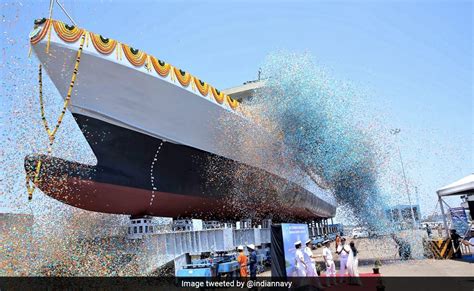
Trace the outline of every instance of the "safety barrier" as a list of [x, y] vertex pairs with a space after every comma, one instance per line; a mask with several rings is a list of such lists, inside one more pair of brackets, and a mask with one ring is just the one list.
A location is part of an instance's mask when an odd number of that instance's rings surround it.
[[453, 257], [453, 245], [450, 239], [448, 238], [444, 238], [446, 239], [436, 239], [424, 240], [425, 249], [427, 250], [429, 255], [436, 259], [449, 259]]

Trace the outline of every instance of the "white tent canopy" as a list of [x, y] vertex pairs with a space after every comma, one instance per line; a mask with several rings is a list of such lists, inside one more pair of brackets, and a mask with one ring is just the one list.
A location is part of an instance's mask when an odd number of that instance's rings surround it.
[[466, 194], [474, 194], [474, 174], [471, 174], [457, 181], [443, 187], [437, 190], [438, 197], [439, 196], [461, 195]]
[[471, 174], [457, 181], [443, 187], [437, 190], [437, 193], [443, 219], [444, 226], [446, 233], [446, 237], [449, 237], [449, 233], [448, 226], [444, 210], [443, 202], [444, 203], [442, 196], [463, 195], [467, 194], [470, 195], [474, 195], [474, 174]]

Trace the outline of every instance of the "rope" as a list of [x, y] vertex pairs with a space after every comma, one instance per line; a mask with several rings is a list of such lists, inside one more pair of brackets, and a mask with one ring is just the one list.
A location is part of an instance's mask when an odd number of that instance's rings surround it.
[[[46, 132], [49, 138], [48, 155], [50, 155], [52, 151], [52, 147], [55, 140], [56, 134], [61, 124], [65, 114], [70, 101], [76, 79], [82, 52], [85, 40], [86, 33], [85, 31], [81, 38], [80, 45], [77, 53], [76, 60], [72, 76], [67, 95], [63, 104], [63, 108], [58, 118], [53, 130], [50, 129], [45, 115], [43, 98], [42, 87], [42, 67], [40, 63], [39, 68], [39, 94], [40, 104], [41, 118]], [[28, 193], [28, 200], [32, 200], [32, 195], [35, 189], [35, 185], [38, 183], [42, 162], [39, 158], [35, 171], [35, 175], [33, 181], [33, 186], [30, 182], [30, 177], [26, 176], [26, 185]]]

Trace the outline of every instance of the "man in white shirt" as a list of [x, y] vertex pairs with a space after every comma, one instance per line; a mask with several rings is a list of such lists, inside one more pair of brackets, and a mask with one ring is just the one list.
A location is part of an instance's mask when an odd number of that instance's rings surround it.
[[335, 266], [330, 248], [330, 242], [331, 241], [327, 240], [323, 242], [324, 246], [323, 251], [323, 257], [326, 265], [326, 269], [327, 285], [329, 288], [330, 284], [330, 278], [332, 278], [334, 285], [336, 285], [336, 281], [335, 279], [336, 275], [336, 271]]
[[302, 243], [301, 241], [298, 241], [294, 244], [296, 249], [295, 256], [295, 264], [296, 276], [299, 277], [306, 277], [306, 271], [307, 267], [304, 259], [304, 255], [301, 249]]
[[341, 243], [338, 247], [336, 251], [336, 252], [339, 256], [340, 260], [340, 282], [342, 282], [343, 281], [346, 274], [346, 270], [348, 257], [350, 252], [350, 247], [345, 243], [347, 239], [343, 238], [342, 237], [341, 242]]

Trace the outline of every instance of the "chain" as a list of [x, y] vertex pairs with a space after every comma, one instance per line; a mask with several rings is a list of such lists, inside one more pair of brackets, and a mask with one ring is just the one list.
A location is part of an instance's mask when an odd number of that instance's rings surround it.
[[[76, 79], [82, 52], [85, 40], [86, 32], [82, 35], [80, 45], [77, 53], [76, 60], [72, 76], [67, 95], [63, 104], [63, 108], [58, 118], [53, 130], [51, 130], [48, 124], [45, 114], [43, 97], [42, 86], [42, 64], [39, 65], [39, 92], [40, 106], [41, 116], [42, 122], [49, 139], [48, 154], [49, 156], [52, 151], [52, 147], [55, 140], [56, 135], [59, 128], [65, 115], [67, 108], [70, 102], [73, 89]], [[32, 195], [35, 189], [35, 185], [36, 185], [38, 181], [42, 163], [41, 159], [39, 159], [35, 170], [35, 174], [33, 180], [33, 184], [30, 183], [30, 177], [26, 176], [26, 184], [28, 195], [28, 200], [32, 200]]]

